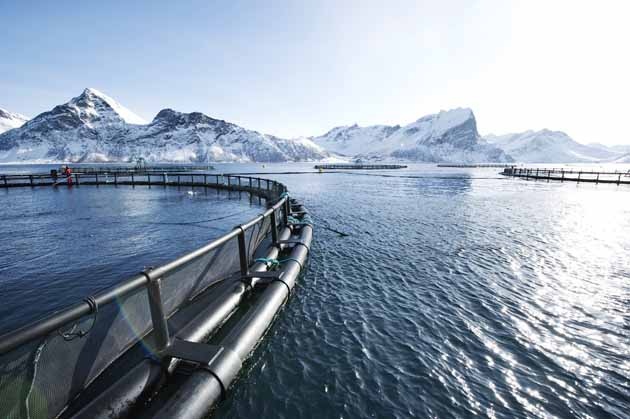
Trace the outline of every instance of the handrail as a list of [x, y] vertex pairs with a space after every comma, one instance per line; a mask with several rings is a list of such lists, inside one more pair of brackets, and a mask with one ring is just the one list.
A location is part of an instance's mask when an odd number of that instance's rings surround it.
[[630, 184], [630, 170], [622, 172], [620, 171], [614, 171], [576, 170], [560, 168], [537, 168], [517, 167], [513, 166], [504, 169], [500, 174], [505, 176], [525, 178], [526, 179], [537, 179], [551, 181], [551, 180], [564, 182], [568, 181], [580, 183], [603, 183], [620, 185], [623, 184]]
[[[103, 306], [148, 285], [150, 281], [158, 279], [191, 261], [206, 254], [230, 240], [245, 232], [259, 222], [275, 214], [281, 207], [288, 207], [287, 187], [283, 184], [273, 180], [226, 174], [198, 174], [193, 176], [204, 176], [204, 182], [195, 183], [193, 178], [191, 182], [177, 183], [151, 182], [150, 173], [144, 173], [139, 176], [149, 176], [147, 181], [133, 181], [135, 185], [179, 186], [177, 185], [212, 187], [221, 188], [226, 187], [230, 189], [244, 191], [263, 196], [276, 202], [262, 214], [257, 216], [220, 237], [205, 245], [158, 267], [136, 275], [112, 287], [99, 292], [92, 297], [97, 306]], [[33, 340], [48, 334], [70, 322], [75, 321], [82, 317], [91, 313], [94, 305], [84, 301], [30, 323], [15, 330], [0, 335], [0, 355], [10, 351]], [[30, 181], [35, 175], [0, 175], [4, 181], [9, 177], [15, 179], [19, 176], [25, 177]], [[112, 185], [112, 183], [99, 183], [96, 175], [96, 182], [90, 182], [82, 181], [81, 184]], [[208, 176], [216, 177], [216, 183], [207, 183]], [[226, 176], [228, 184], [218, 182]], [[132, 184], [125, 181], [118, 181], [118, 184]], [[41, 175], [41, 178], [48, 178], [52, 179], [50, 175]], [[265, 181], [266, 188], [261, 187], [261, 181]], [[230, 183], [232, 179], [238, 179], [238, 183]], [[247, 186], [243, 184], [243, 179], [248, 180]], [[257, 181], [257, 187], [253, 186], [253, 180]], [[20, 186], [30, 186], [30, 184], [20, 184]], [[79, 178], [90, 175], [82, 174]], [[239, 248], [239, 253], [245, 251]], [[50, 185], [50, 183], [36, 185]], [[190, 177], [190, 172], [185, 174]], [[1, 188], [4, 182], [0, 182]]]

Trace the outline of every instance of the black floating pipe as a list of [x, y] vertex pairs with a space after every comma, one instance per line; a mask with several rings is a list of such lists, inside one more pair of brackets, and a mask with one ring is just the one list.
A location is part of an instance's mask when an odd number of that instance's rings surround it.
[[[71, 417], [75, 419], [111, 419], [128, 417], [135, 405], [136, 401], [155, 391], [165, 377], [164, 372], [160, 364], [151, 359], [145, 359], [138, 364], [79, 411]], [[193, 342], [201, 342], [205, 340], [227, 320], [245, 297], [247, 290], [243, 284], [234, 285], [234, 283], [225, 282], [219, 297], [200, 312], [184, 327], [177, 334], [177, 338]], [[267, 267], [264, 263], [255, 263], [250, 270], [254, 272], [266, 271]], [[269, 258], [277, 258], [280, 250], [276, 247], [271, 247], [265, 256]], [[281, 240], [287, 240], [291, 234], [291, 230], [286, 226], [280, 234]], [[180, 361], [174, 358], [168, 367], [168, 372], [171, 374]]]
[[208, 365], [193, 372], [190, 376], [175, 392], [162, 408], [151, 417], [155, 418], [184, 419], [202, 419], [208, 415], [215, 403], [220, 400], [236, 377], [235, 371], [254, 349], [271, 324], [276, 314], [286, 301], [308, 256], [308, 251], [312, 238], [312, 226], [305, 225], [300, 230], [299, 243], [293, 247], [290, 258], [283, 266], [281, 278], [270, 283], [256, 302], [218, 345], [227, 356], [220, 356], [212, 359]]

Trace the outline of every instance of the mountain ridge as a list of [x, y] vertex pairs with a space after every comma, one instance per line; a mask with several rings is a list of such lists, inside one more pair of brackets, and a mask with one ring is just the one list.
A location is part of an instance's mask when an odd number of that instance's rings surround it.
[[604, 147], [581, 144], [574, 140], [566, 132], [547, 129], [540, 130], [529, 130], [522, 132], [498, 135], [490, 134], [484, 136], [484, 140], [500, 148], [513, 157], [516, 161], [524, 163], [580, 163], [612, 161], [623, 154]]
[[139, 123], [146, 122], [110, 97], [95, 89], [87, 88], [81, 95], [38, 115], [22, 126], [0, 134], [0, 162], [46, 162], [69, 161], [75, 162], [132, 161], [141, 156], [149, 161], [198, 162], [229, 161], [287, 161], [320, 160], [331, 157], [325, 150], [306, 139], [283, 139], [243, 128], [231, 123], [209, 117], [199, 112], [183, 113], [168, 108], [161, 110], [150, 123]]
[[29, 120], [26, 116], [0, 108], [0, 134], [7, 131], [11, 129], [17, 128], [21, 126]]
[[511, 157], [492, 145], [485, 144], [478, 132], [474, 114], [470, 108], [457, 108], [424, 116], [407, 125], [377, 125], [362, 127], [356, 125], [336, 127], [319, 137], [310, 137], [313, 141], [326, 149], [340, 154], [373, 160], [385, 159], [433, 162], [512, 162]]

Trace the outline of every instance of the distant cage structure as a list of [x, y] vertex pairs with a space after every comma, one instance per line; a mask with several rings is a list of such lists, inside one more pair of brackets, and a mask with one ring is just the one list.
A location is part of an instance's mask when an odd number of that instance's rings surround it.
[[355, 164], [322, 164], [313, 166], [315, 169], [324, 170], [378, 170], [397, 169], [401, 169], [409, 167], [405, 165], [391, 164], [367, 164], [357, 163]]
[[[209, 243], [159, 267], [149, 268], [114, 286], [87, 297], [83, 301], [40, 320], [0, 336], [0, 418], [13, 418], [174, 417], [205, 417], [212, 405], [222, 398], [247, 357], [259, 341], [288, 297], [306, 263], [312, 237], [312, 227], [306, 209], [288, 196], [286, 187], [279, 182], [255, 177], [224, 174], [173, 173], [164, 174], [125, 172], [105, 177], [102, 173], [72, 174], [74, 188], [89, 185], [123, 185], [155, 187], [185, 186], [244, 192], [266, 200], [268, 208], [261, 214]], [[182, 397], [165, 396], [154, 412], [145, 411], [148, 401], [160, 397], [162, 384], [179, 368], [185, 368], [190, 377], [181, 384], [185, 397], [192, 398], [191, 403], [182, 406]], [[0, 175], [0, 187], [51, 187], [66, 179], [50, 175]], [[230, 328], [226, 338], [213, 345], [203, 343], [225, 324], [238, 310], [242, 315]], [[189, 385], [206, 386], [203, 396], [185, 389]]]
[[626, 171], [612, 171], [578, 170], [559, 168], [531, 168], [510, 166], [512, 167], [505, 168], [501, 174], [505, 176], [536, 180], [558, 181], [562, 182], [593, 183], [618, 184], [616, 185], [626, 184], [630, 184], [630, 170]]

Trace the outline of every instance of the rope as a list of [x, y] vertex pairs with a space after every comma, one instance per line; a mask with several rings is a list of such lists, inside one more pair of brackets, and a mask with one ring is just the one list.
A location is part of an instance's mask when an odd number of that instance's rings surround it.
[[259, 258], [255, 259], [255, 262], [260, 263], [264, 263], [270, 271], [271, 270], [275, 269], [280, 266], [280, 262], [278, 259], [270, 258]]
[[90, 296], [83, 299], [90, 307], [90, 311], [93, 315], [91, 325], [85, 330], [77, 330], [78, 322], [75, 322], [72, 327], [69, 331], [63, 332], [59, 329], [58, 334], [66, 341], [71, 341], [77, 338], [82, 338], [88, 334], [91, 330], [95, 324], [98, 312], [99, 307], [97, 302], [94, 298]]
[[258, 258], [254, 261], [256, 262], [265, 264], [269, 270], [272, 270], [277, 268], [282, 264], [291, 261], [298, 263], [302, 269], [302, 265], [300, 261], [294, 258], [289, 257], [289, 258], [280, 259], [270, 258]]
[[289, 224], [305, 224], [313, 226], [313, 220], [306, 213], [301, 220], [297, 218], [292, 216], [287, 216], [287, 220]]

